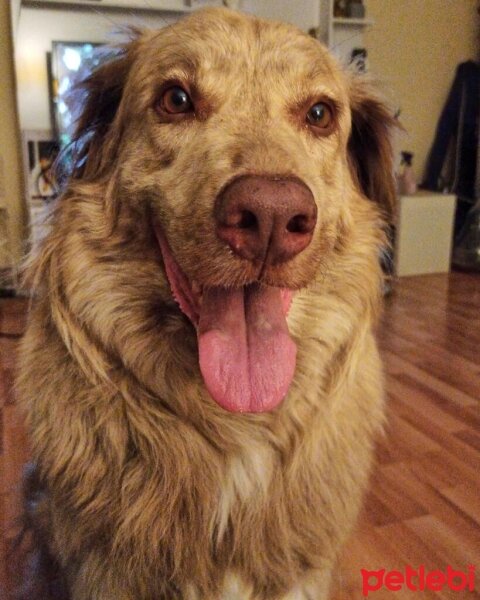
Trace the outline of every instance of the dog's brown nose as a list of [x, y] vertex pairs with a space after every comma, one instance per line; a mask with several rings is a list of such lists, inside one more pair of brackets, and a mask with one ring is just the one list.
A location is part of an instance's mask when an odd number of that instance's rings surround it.
[[215, 206], [216, 229], [218, 237], [229, 245], [236, 254], [251, 261], [260, 261], [269, 264], [278, 264], [288, 261], [305, 249], [311, 241], [317, 218], [317, 211], [313, 196], [309, 188], [297, 178], [253, 176], [239, 176], [228, 184], [217, 198]]

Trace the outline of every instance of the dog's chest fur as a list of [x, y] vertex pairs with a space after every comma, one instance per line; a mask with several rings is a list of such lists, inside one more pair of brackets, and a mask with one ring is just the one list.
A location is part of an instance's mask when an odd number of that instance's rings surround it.
[[[50, 467], [49, 477], [55, 498], [55, 554], [68, 563], [81, 548], [94, 548], [85, 562], [85, 570], [99, 553], [113, 556], [109, 564], [110, 583], [104, 583], [105, 574], [89, 575], [87, 594], [122, 579], [124, 573], [129, 573], [129, 587], [137, 590], [135, 598], [233, 600], [236, 595], [243, 600], [262, 598], [306, 599], [301, 582], [308, 574], [327, 571], [357, 512], [371, 457], [371, 431], [378, 429], [382, 414], [381, 388], [378, 376], [379, 363], [372, 336], [359, 336], [358, 356], [362, 356], [361, 370], [351, 362], [348, 372], [338, 373], [340, 383], [326, 394], [322, 392], [324, 373], [322, 352], [317, 348], [318, 363], [304, 362], [304, 357], [314, 350], [308, 344], [318, 344], [314, 337], [300, 345], [297, 377], [290, 407], [287, 402], [280, 413], [247, 423], [237, 417], [221, 416], [225, 432], [221, 438], [164, 414], [145, 401], [129, 399], [127, 392], [121, 402], [80, 388], [78, 376], [69, 361], [64, 361], [63, 382], [68, 391], [52, 413], [41, 376], [30, 375], [42, 389], [45, 406], [39, 401], [36, 409], [56, 422], [60, 417], [76, 425], [56, 431], [57, 442], [63, 445], [82, 443], [82, 452], [69, 456], [56, 453], [54, 443], [44, 450], [44, 460]], [[57, 347], [56, 335], [36, 346], [35, 352], [42, 353], [44, 346]], [[89, 426], [94, 414], [105, 411], [105, 418], [93, 429]], [[41, 445], [49, 430], [42, 428], [34, 442]], [[62, 345], [58, 344], [59, 357], [64, 353]], [[63, 393], [57, 386], [50, 394]], [[295, 310], [290, 324], [295, 328]], [[74, 600], [90, 598], [79, 594]]]
[[267, 443], [253, 443], [248, 448], [234, 456], [227, 462], [224, 478], [220, 486], [218, 504], [214, 512], [213, 524], [216, 531], [217, 540], [221, 540], [226, 532], [231, 515], [238, 503], [249, 504], [259, 501], [267, 497], [270, 485], [275, 457], [272, 449]]

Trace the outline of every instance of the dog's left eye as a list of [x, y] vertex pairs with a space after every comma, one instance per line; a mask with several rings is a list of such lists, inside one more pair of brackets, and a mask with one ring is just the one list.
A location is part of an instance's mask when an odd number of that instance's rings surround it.
[[187, 92], [181, 86], [172, 86], [164, 91], [157, 105], [157, 111], [159, 111], [173, 115], [178, 114], [188, 113], [193, 111], [193, 103]]
[[307, 122], [311, 125], [318, 129], [322, 130], [325, 132], [329, 132], [333, 126], [334, 118], [333, 114], [333, 110], [330, 105], [325, 102], [318, 102], [310, 108], [307, 114]]

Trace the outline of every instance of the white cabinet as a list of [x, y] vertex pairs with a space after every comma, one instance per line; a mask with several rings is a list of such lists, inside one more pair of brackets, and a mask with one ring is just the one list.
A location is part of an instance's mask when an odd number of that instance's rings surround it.
[[431, 273], [448, 272], [450, 268], [450, 264], [456, 197], [452, 195], [424, 191], [420, 191], [413, 195], [400, 197], [398, 207], [398, 219], [395, 246], [395, 271], [397, 276], [415, 275]]

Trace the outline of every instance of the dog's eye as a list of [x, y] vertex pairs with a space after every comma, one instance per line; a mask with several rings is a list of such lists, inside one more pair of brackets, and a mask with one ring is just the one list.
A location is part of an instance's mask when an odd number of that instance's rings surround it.
[[170, 114], [179, 114], [191, 112], [193, 111], [193, 104], [187, 92], [182, 88], [178, 86], [173, 86], [164, 91], [157, 106], [160, 111]]
[[332, 128], [334, 119], [333, 116], [333, 111], [330, 105], [324, 102], [318, 102], [310, 108], [307, 114], [307, 122], [314, 127], [327, 132]]

